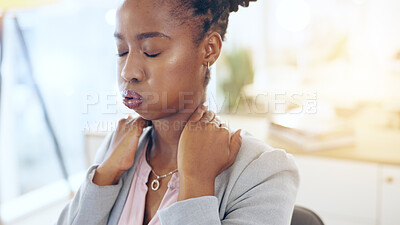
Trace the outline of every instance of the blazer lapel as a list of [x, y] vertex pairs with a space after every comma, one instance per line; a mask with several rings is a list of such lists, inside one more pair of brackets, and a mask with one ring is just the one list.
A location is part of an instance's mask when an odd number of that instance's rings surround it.
[[134, 172], [135, 174], [137, 164], [138, 162], [141, 151], [143, 151], [145, 145], [148, 138], [149, 131], [151, 131], [152, 127], [149, 127], [144, 129], [138, 143], [138, 148], [136, 153], [135, 156], [134, 164], [133, 165], [121, 178], [123, 183], [120, 192], [114, 205], [112, 209], [111, 210], [108, 221], [107, 225], [114, 225], [118, 224], [118, 223], [129, 192], [132, 183]]

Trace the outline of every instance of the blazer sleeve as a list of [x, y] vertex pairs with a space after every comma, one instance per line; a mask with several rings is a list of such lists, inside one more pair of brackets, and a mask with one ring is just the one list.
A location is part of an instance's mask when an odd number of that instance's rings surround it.
[[289, 225], [291, 220], [292, 215], [299, 184], [299, 175], [298, 170], [292, 155], [280, 150], [274, 150], [274, 151], [262, 153], [258, 158], [250, 163], [243, 171], [238, 178], [230, 194], [226, 210], [222, 221], [219, 216], [219, 208], [218, 199], [214, 196], [204, 196], [185, 200], [175, 203], [169, 207], [161, 210], [158, 213], [162, 225], [199, 225], [203, 224], [216, 225], [222, 224], [225, 225]]
[[84, 181], [72, 200], [68, 203], [62, 211], [57, 221], [56, 225], [106, 225], [109, 214], [114, 204], [122, 186], [122, 179], [115, 185], [103, 186], [99, 186], [93, 183], [92, 180], [98, 166], [104, 159], [114, 133], [113, 131], [107, 135], [102, 144], [96, 153], [95, 162], [88, 170]]

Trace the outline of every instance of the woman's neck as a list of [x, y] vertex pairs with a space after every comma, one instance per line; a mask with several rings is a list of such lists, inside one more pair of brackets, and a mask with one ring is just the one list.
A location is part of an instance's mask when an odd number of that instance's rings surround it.
[[176, 151], [178, 146], [180, 136], [183, 130], [184, 126], [188, 119], [189, 119], [190, 115], [186, 114], [177, 114], [174, 118], [164, 119], [158, 120], [153, 122], [155, 137], [155, 143], [159, 150], [165, 150], [172, 149]]
[[177, 157], [179, 140], [182, 132], [186, 123], [189, 119], [192, 113], [193, 112], [187, 113], [178, 113], [170, 117], [152, 121], [153, 125], [152, 136], [153, 142], [153, 146], [148, 154], [149, 161], [154, 170], [160, 173], [166, 173], [177, 168]]

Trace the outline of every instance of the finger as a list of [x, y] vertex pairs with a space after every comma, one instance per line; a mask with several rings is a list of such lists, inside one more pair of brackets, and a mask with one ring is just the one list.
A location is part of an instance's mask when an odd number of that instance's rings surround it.
[[236, 158], [237, 155], [242, 144], [242, 142], [241, 129], [239, 129], [231, 136], [230, 140], [229, 151], [230, 149], [229, 160], [227, 160], [231, 163], [233, 163]]
[[127, 123], [132, 123], [136, 121], [137, 119], [137, 117], [133, 117], [131, 114], [129, 115], [128, 116], [125, 120]]
[[209, 122], [213, 124], [218, 128], [222, 127], [221, 126], [221, 122], [222, 123], [219, 116], [215, 115], [213, 120]]
[[205, 112], [200, 120], [200, 122], [209, 122], [213, 120], [215, 116], [215, 113], [214, 112], [209, 110], [210, 111], [207, 111]]
[[151, 120], [147, 120], [142, 117], [138, 117], [134, 123], [138, 124], [141, 129], [142, 127], [142, 129], [147, 127], [151, 125], [152, 125], [152, 121]]
[[219, 126], [220, 128], [220, 123], [218, 121], [214, 120], [213, 120], [208, 123], [214, 124], [214, 126], [218, 128]]
[[220, 127], [221, 123], [221, 120], [219, 116], [215, 115], [214, 119], [211, 121], [214, 122], [217, 124], [217, 127]]
[[201, 106], [200, 104], [192, 114], [188, 121], [189, 122], [195, 122], [199, 121], [202, 117], [204, 113], [207, 109], [207, 107], [201, 104]]
[[139, 116], [138, 118], [134, 119], [129, 123], [130, 129], [131, 130], [135, 132], [135, 136], [138, 137], [140, 137], [142, 135], [143, 129], [149, 126], [150, 126], [151, 122], [150, 120], [147, 120], [142, 117]]
[[220, 127], [228, 130], [229, 132], [229, 129], [226, 123], [225, 122], [221, 122], [220, 125]]

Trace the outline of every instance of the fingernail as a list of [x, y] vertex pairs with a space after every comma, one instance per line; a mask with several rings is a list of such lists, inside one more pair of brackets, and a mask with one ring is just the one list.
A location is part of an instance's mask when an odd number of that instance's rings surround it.
[[243, 138], [245, 135], [245, 130], [243, 129], [241, 129], [240, 134], [241, 137]]

